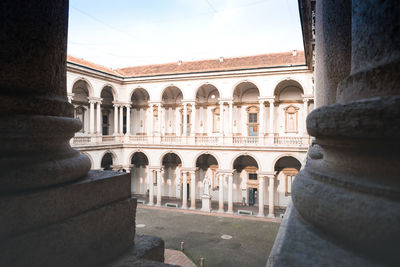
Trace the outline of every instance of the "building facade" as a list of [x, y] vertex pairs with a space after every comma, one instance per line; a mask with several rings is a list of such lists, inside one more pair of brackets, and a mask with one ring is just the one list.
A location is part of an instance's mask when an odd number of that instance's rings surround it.
[[305, 64], [304, 53], [300, 51], [236, 58], [173, 63], [126, 68], [114, 70], [69, 56], [67, 64], [67, 89], [69, 101], [75, 106], [75, 115], [82, 123], [82, 128], [71, 141], [73, 146], [91, 159], [92, 169], [109, 169], [130, 172], [132, 177], [131, 194], [146, 196], [149, 205], [161, 205], [163, 199], [179, 199], [183, 208], [201, 208], [195, 200], [200, 200], [203, 193], [203, 182], [206, 176], [210, 181], [212, 201], [219, 201], [219, 212], [233, 212], [233, 202], [259, 207], [259, 216], [264, 216], [264, 207], [269, 206], [268, 216], [275, 217], [274, 207], [283, 208], [289, 203], [293, 179], [305, 161], [310, 141], [305, 125], [305, 117], [314, 108], [313, 74]]

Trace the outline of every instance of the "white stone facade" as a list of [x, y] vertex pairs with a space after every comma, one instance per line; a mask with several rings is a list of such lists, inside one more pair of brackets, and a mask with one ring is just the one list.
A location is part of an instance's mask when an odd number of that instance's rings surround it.
[[[269, 216], [274, 216], [274, 207], [286, 207], [290, 198], [291, 183], [295, 175], [305, 161], [310, 141], [305, 125], [305, 118], [314, 106], [312, 74], [306, 66], [280, 67], [163, 75], [155, 75], [144, 77], [124, 77], [107, 73], [97, 69], [69, 62], [67, 66], [67, 89], [69, 100], [75, 105], [75, 114], [83, 123], [83, 128], [72, 140], [72, 145], [90, 158], [93, 169], [111, 169], [132, 172], [132, 193], [146, 195], [150, 204], [161, 205], [161, 198], [176, 198], [182, 200], [182, 208], [194, 208], [194, 199], [200, 200], [203, 192], [203, 180], [206, 172], [211, 173], [211, 201], [219, 201], [222, 213], [224, 202], [229, 204], [226, 212], [232, 212], [232, 203], [245, 201], [248, 205], [270, 206]], [[259, 215], [264, 217], [264, 210], [260, 208]]]

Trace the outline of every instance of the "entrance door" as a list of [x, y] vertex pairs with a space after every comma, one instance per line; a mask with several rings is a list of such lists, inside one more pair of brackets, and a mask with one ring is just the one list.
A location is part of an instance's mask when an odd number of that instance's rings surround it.
[[257, 203], [257, 188], [249, 188], [249, 206], [254, 206], [255, 203]]
[[190, 197], [190, 187], [188, 183], [187, 183], [186, 187], [187, 185], [187, 199], [191, 198]]

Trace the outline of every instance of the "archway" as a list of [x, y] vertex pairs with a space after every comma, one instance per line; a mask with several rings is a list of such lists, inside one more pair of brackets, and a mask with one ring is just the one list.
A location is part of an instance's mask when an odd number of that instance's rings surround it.
[[211, 196], [215, 199], [219, 193], [213, 191], [218, 191], [219, 185], [216, 173], [218, 168], [218, 161], [213, 155], [209, 154], [201, 154], [196, 161], [196, 166], [197, 170], [196, 175], [196, 181], [198, 181], [196, 187], [196, 198], [200, 198], [203, 192], [203, 182], [206, 176], [207, 176], [211, 186]]
[[102, 89], [101, 94], [101, 98], [103, 99], [101, 105], [101, 121], [96, 123], [101, 123], [101, 131], [102, 135], [109, 135], [113, 134], [114, 116], [113, 101], [115, 100], [112, 88], [110, 86], [106, 86]]
[[[218, 102], [220, 97], [220, 94], [218, 90], [214, 85], [210, 84], [202, 84], [198, 89], [196, 93], [196, 112], [197, 110], [196, 119], [196, 126], [195, 124], [196, 135], [212, 135], [213, 132], [220, 132], [220, 114]], [[207, 115], [211, 112], [212, 116]], [[210, 122], [206, 120], [211, 119]]]
[[102, 156], [101, 164], [101, 168], [104, 170], [112, 170], [113, 160], [113, 155], [110, 153], [105, 153], [103, 157]]
[[[131, 117], [131, 133], [135, 135], [147, 135], [147, 125], [148, 123], [146, 119], [151, 115], [145, 113], [148, 111], [148, 102], [150, 98], [149, 94], [145, 89], [141, 88], [136, 88], [133, 92], [131, 96], [132, 107], [131, 114], [130, 119]], [[151, 121], [153, 120], [148, 120]]]
[[89, 96], [89, 87], [90, 85], [84, 80], [79, 80], [74, 83], [74, 84], [72, 88], [72, 93], [74, 94], [71, 102], [74, 106], [74, 117], [82, 122], [82, 127], [80, 131], [76, 133], [76, 135], [83, 134], [87, 134], [89, 131], [89, 104], [88, 100]]
[[149, 161], [146, 155], [142, 152], [136, 152], [132, 155], [131, 160], [131, 181], [132, 179], [131, 186], [131, 190], [132, 194], [146, 194], [148, 189], [149, 179], [150, 177], [148, 169]]
[[182, 192], [181, 188], [182, 184], [182, 172], [181, 174], [182, 161], [178, 155], [171, 152], [164, 155], [161, 161], [161, 164], [164, 169], [164, 175], [162, 178], [162, 196], [181, 198]]
[[178, 87], [174, 86], [169, 86], [165, 88], [162, 94], [162, 104], [161, 109], [157, 109], [157, 114], [155, 114], [157, 121], [161, 121], [160, 125], [160, 129], [157, 130], [161, 132], [161, 135], [176, 135], [180, 136], [183, 132], [183, 115], [184, 111], [182, 107], [182, 102], [183, 96], [182, 92]]
[[[263, 105], [260, 107], [258, 100], [260, 94], [259, 90], [255, 84], [251, 82], [246, 81], [238, 84], [235, 88], [233, 94], [233, 114], [237, 114], [234, 117], [238, 119], [233, 122], [233, 135], [246, 136], [258, 136], [261, 131], [261, 134], [265, 132], [264, 125], [260, 132], [260, 129], [260, 115], [264, 116], [264, 107]], [[242, 111], [238, 107], [241, 107]]]
[[258, 202], [258, 194], [259, 196], [258, 187], [259, 183], [257, 170], [258, 171], [259, 167], [256, 160], [252, 157], [247, 155], [240, 155], [233, 163], [233, 168], [235, 169], [234, 182], [236, 181], [240, 188], [240, 198], [242, 203], [245, 203], [250, 206], [255, 206]]
[[295, 178], [301, 167], [301, 163], [295, 158], [290, 156], [283, 156], [275, 163], [274, 168], [276, 174], [276, 178], [278, 182], [278, 189], [277, 187], [278, 194], [277, 199], [278, 197], [278, 204], [283, 206], [287, 205], [292, 191], [292, 184]]

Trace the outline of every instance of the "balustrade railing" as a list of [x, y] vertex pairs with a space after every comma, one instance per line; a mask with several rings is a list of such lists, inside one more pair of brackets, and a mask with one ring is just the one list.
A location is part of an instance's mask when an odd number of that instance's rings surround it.
[[142, 135], [131, 135], [133, 136], [129, 136], [129, 138], [130, 142], [137, 143], [148, 143], [148, 136]]
[[73, 144], [79, 145], [83, 144], [87, 144], [91, 142], [91, 137], [87, 136], [75, 136], [73, 139]]
[[108, 143], [115, 142], [115, 136], [110, 136], [104, 135], [106, 136], [102, 136], [102, 142], [104, 143]]
[[274, 137], [274, 144], [277, 145], [303, 145], [303, 138], [301, 137]]
[[218, 144], [219, 139], [217, 138], [219, 137], [211, 136], [199, 136], [195, 137], [195, 142], [196, 144], [213, 145]]
[[182, 142], [182, 137], [180, 136], [162, 136], [161, 139], [161, 143], [170, 144], [181, 144]]
[[260, 138], [256, 136], [248, 137], [237, 136], [233, 137], [233, 144], [236, 145], [245, 145], [252, 144], [256, 145], [259, 144], [259, 140]]

